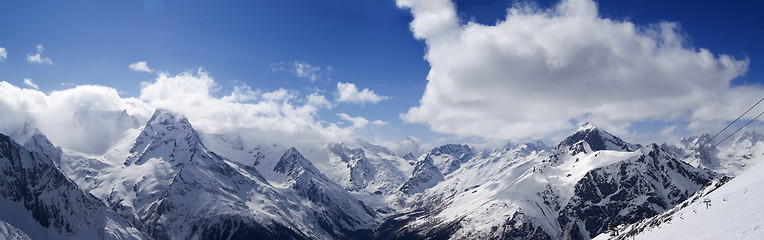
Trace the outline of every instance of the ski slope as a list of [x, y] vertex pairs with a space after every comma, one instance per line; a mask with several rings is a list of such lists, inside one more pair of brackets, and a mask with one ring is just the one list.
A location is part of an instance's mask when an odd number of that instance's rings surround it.
[[[764, 187], [764, 164], [758, 164], [716, 189], [706, 189], [694, 202], [692, 197], [686, 201], [686, 207], [682, 208], [683, 203], [671, 211], [680, 209], [673, 214], [667, 215], [663, 214], [655, 217], [661, 221], [653, 221], [655, 226], [648, 227], [634, 236], [620, 236], [614, 239], [632, 239], [636, 240], [669, 239], [764, 239]], [[625, 233], [642, 223], [652, 222], [650, 218], [633, 225], [627, 226], [620, 232]], [[603, 234], [594, 239], [600, 240], [609, 238], [608, 234]], [[706, 199], [710, 200], [710, 206], [706, 207]]]

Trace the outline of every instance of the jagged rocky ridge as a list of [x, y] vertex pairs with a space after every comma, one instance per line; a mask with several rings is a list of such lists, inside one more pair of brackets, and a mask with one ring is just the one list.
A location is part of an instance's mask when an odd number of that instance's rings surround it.
[[764, 217], [764, 212], [760, 211], [761, 207], [764, 202], [764, 191], [761, 187], [764, 182], [764, 165], [758, 164], [734, 177], [724, 176], [713, 181], [681, 203], [671, 209], [653, 217], [641, 220], [632, 224], [617, 226], [614, 231], [600, 235], [594, 239], [761, 239], [764, 235], [761, 222]]
[[[18, 139], [25, 141], [24, 146], [20, 145], [8, 136], [0, 134], [0, 202], [0, 219], [10, 225], [23, 232], [13, 234], [19, 236], [30, 235], [36, 239], [77, 239], [88, 238], [111, 239], [142, 239], [147, 237], [92, 195], [84, 192], [57, 168], [52, 158], [58, 158], [60, 153], [50, 148], [52, 144], [35, 129], [29, 129], [27, 125]], [[30, 151], [26, 148], [32, 149], [38, 151]]]
[[[145, 126], [135, 136], [133, 143], [115, 149], [101, 158], [91, 158], [64, 153], [69, 177], [73, 176], [78, 185], [96, 196], [93, 200], [117, 212], [121, 218], [126, 219], [140, 230], [143, 238], [170, 239], [238, 239], [257, 238], [280, 239], [333, 239], [368, 234], [378, 221], [376, 213], [361, 201], [343, 190], [340, 186], [330, 181], [294, 148], [284, 153], [282, 168], [272, 169], [271, 173], [283, 174], [283, 182], [271, 183], [253, 166], [230, 161], [206, 148], [199, 135], [185, 117], [165, 110], [157, 110]], [[78, 168], [75, 164], [84, 164], [83, 168]]]
[[[628, 143], [590, 124], [585, 125], [553, 148], [537, 142], [507, 146], [501, 149], [478, 151], [464, 144], [448, 144], [433, 149], [417, 158], [411, 153], [400, 157], [388, 149], [359, 140], [329, 144], [325, 149], [329, 161], [317, 161], [307, 158], [296, 149], [274, 145], [249, 147], [240, 137], [233, 135], [204, 135], [196, 132], [186, 117], [159, 109], [142, 129], [126, 130], [126, 139], [103, 157], [87, 157], [55, 147], [29, 125], [13, 138], [25, 141], [23, 147], [52, 159], [52, 168], [62, 170], [77, 186], [94, 195], [113, 217], [130, 226], [136, 238], [176, 239], [199, 238], [206, 239], [243, 238], [298, 239], [407, 238], [588, 239], [605, 230], [608, 223], [626, 224], [661, 213], [685, 199], [717, 175], [703, 168], [740, 171], [760, 159], [764, 149], [754, 133], [737, 138], [730, 146], [708, 150], [721, 164], [693, 164], [688, 159], [688, 141], [671, 144], [641, 146]], [[734, 158], [744, 158], [747, 162], [726, 168], [720, 166], [735, 165]], [[206, 146], [209, 142], [220, 155]], [[61, 236], [73, 234], [64, 229]]]
[[[553, 148], [536, 143], [522, 144], [500, 150], [475, 153], [473, 158], [462, 160], [459, 168], [446, 174], [441, 182], [415, 196], [412, 207], [416, 210], [408, 214], [399, 215], [383, 224], [386, 228], [376, 234], [378, 238], [428, 237], [510, 239], [588, 239], [602, 232], [610, 222], [629, 223], [661, 213], [687, 198], [715, 176], [712, 172], [694, 167], [677, 159], [658, 145], [652, 144], [646, 147], [630, 144], [606, 132], [587, 124]], [[422, 159], [418, 164], [426, 165], [428, 159]]]

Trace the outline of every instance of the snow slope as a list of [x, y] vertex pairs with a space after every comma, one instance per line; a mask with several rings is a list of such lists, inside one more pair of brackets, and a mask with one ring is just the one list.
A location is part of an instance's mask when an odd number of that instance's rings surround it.
[[[68, 174], [77, 179], [78, 184], [98, 197], [127, 218], [132, 219], [140, 229], [153, 237], [161, 239], [226, 238], [305, 238], [326, 239], [339, 238], [373, 228], [377, 220], [374, 212], [338, 185], [330, 181], [294, 148], [285, 151], [280, 159], [286, 161], [279, 170], [275, 168], [267, 169], [267, 178], [258, 171], [264, 166], [275, 166], [280, 163], [258, 158], [259, 152], [242, 153], [262, 162], [256, 166], [231, 161], [209, 150], [202, 141], [200, 135], [182, 115], [159, 109], [138, 134], [128, 133], [127, 137], [135, 136], [132, 142], [124, 140], [103, 157], [66, 154]], [[223, 139], [214, 143], [228, 146], [237, 140]], [[271, 156], [279, 151], [277, 147], [272, 149]]]
[[[10, 137], [0, 134], [0, 193], [0, 219], [28, 234], [34, 239], [143, 239], [147, 237], [93, 196], [84, 192], [73, 182], [66, 177], [56, 166], [50, 155], [44, 152], [30, 151], [13, 141]], [[30, 149], [45, 149], [53, 145], [35, 129], [28, 138], [21, 138]]]
[[13, 240], [31, 240], [31, 239], [26, 233], [4, 221], [0, 221], [0, 239]]
[[[764, 164], [757, 164], [733, 179], [729, 180], [724, 178], [716, 180], [694, 195], [667, 212], [631, 225], [621, 227], [620, 236], [614, 239], [764, 239], [764, 211], [760, 211], [764, 205], [764, 177]], [[609, 239], [608, 234], [602, 234], [595, 239]], [[705, 206], [708, 200], [709, 206]]]
[[[468, 159], [459, 161], [458, 168], [451, 170], [452, 164], [444, 164], [440, 167], [451, 169], [434, 185], [430, 185], [433, 178], [422, 178], [420, 186], [430, 187], [414, 193], [409, 201], [410, 212], [389, 218], [380, 228], [376, 237], [387, 238], [512, 239], [588, 239], [596, 235], [608, 221], [635, 221], [664, 211], [693, 193], [711, 179], [712, 173], [691, 166], [676, 159], [655, 144], [637, 150], [638, 145], [630, 144], [588, 123], [553, 149], [537, 142], [524, 144], [498, 150], [478, 152], [456, 151], [461, 155], [468, 152]], [[416, 166], [431, 166], [426, 156], [419, 161]], [[411, 181], [418, 175], [415, 169]], [[427, 171], [429, 176], [435, 171], [441, 169]], [[418, 167], [417, 170], [430, 168]], [[456, 149], [452, 146], [445, 149]]]
[[[626, 224], [639, 222], [629, 229], [645, 229], [669, 218], [677, 222], [675, 213], [689, 214], [688, 206], [696, 206], [703, 195], [692, 195], [716, 175], [705, 169], [735, 174], [750, 168], [764, 157], [764, 137], [753, 133], [743, 134], [732, 141], [698, 152], [700, 160], [693, 163], [689, 152], [703, 142], [702, 138], [688, 138], [673, 144], [639, 146], [627, 142], [591, 124], [586, 124], [552, 148], [536, 141], [492, 150], [478, 151], [464, 144], [449, 144], [437, 147], [417, 158], [410, 154], [401, 157], [386, 148], [359, 140], [316, 146], [251, 145], [235, 134], [205, 134], [197, 132], [183, 115], [159, 109], [142, 128], [135, 129], [132, 119], [126, 116], [109, 136], [109, 151], [104, 155], [89, 155], [56, 147], [30, 125], [11, 134], [20, 145], [7, 144], [9, 151], [1, 152], [0, 167], [7, 168], [0, 177], [0, 218], [0, 236], [25, 233], [35, 239], [65, 239], [123, 237], [130, 238], [185, 239], [265, 238], [270, 239], [396, 239], [400, 238], [469, 239], [588, 239], [604, 231], [608, 223]], [[712, 200], [714, 207], [733, 201], [730, 194]], [[10, 173], [22, 173], [35, 184], [15, 184], [19, 176]], [[668, 210], [672, 214], [638, 222]], [[689, 198], [684, 209], [671, 208]], [[751, 183], [742, 192], [753, 192]], [[17, 169], [31, 166], [32, 172]], [[24, 194], [23, 201], [12, 197]], [[759, 200], [740, 198], [760, 204]], [[707, 196], [713, 197], [722, 187]], [[748, 231], [758, 234], [758, 228]]]

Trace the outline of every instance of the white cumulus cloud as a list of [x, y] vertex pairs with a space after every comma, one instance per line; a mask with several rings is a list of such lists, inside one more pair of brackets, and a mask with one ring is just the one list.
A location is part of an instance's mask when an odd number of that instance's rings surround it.
[[593, 121], [599, 125], [628, 127], [631, 122], [649, 120], [709, 121], [734, 118], [764, 94], [759, 86], [731, 86], [730, 81], [748, 70], [748, 59], [736, 59], [727, 55], [718, 55], [705, 48], [696, 49], [687, 45], [678, 23], [662, 22], [647, 26], [639, 26], [630, 22], [599, 17], [596, 3], [590, 0], [563, 0], [551, 9], [539, 9], [533, 6], [517, 5], [509, 9], [505, 20], [491, 26], [470, 22], [461, 25], [453, 3], [448, 0], [397, 0], [398, 7], [410, 9], [414, 17], [410, 25], [413, 35], [427, 44], [426, 59], [431, 66], [425, 91], [418, 106], [413, 107], [400, 116], [405, 122], [425, 124], [437, 132], [469, 137], [522, 140], [543, 138], [574, 130], [574, 122]]
[[412, 136], [408, 136], [402, 140], [395, 142], [383, 142], [380, 144], [394, 151], [394, 152], [400, 156], [403, 156], [409, 153], [413, 153], [414, 157], [419, 157], [423, 150], [419, 143], [419, 139]]
[[330, 109], [334, 107], [331, 103], [325, 96], [320, 94], [316, 92], [314, 92], [307, 96], [307, 104], [310, 105], [320, 108], [322, 107], [328, 109]]
[[34, 83], [31, 79], [27, 78], [25, 78], [23, 82], [26, 85], [30, 87], [35, 89], [39, 89], [38, 85]]
[[[0, 132], [8, 134], [23, 128], [25, 121], [39, 128], [55, 144], [70, 149], [78, 150], [84, 152], [101, 154], [109, 147], [108, 143], [118, 139], [105, 139], [99, 136], [109, 135], [105, 132], [112, 131], [114, 127], [104, 128], [77, 128], [73, 117], [75, 113], [111, 111], [117, 112], [127, 109], [129, 113], [147, 119], [152, 110], [148, 105], [134, 98], [121, 98], [115, 89], [101, 86], [83, 85], [46, 94], [36, 89], [19, 88], [7, 82], [0, 82], [0, 111], [5, 112], [0, 117]], [[103, 117], [97, 114], [93, 117]], [[92, 120], [99, 123], [99, 119]]]
[[374, 91], [365, 88], [359, 91], [355, 84], [349, 83], [337, 82], [337, 91], [336, 93], [337, 97], [336, 102], [346, 102], [360, 104], [362, 105], [368, 102], [375, 104], [381, 101], [389, 98], [390, 97], [377, 95]]
[[[122, 98], [116, 89], [103, 86], [81, 85], [47, 94], [35, 89], [20, 88], [6, 82], [0, 82], [0, 112], [6, 113], [0, 115], [0, 132], [5, 133], [22, 128], [25, 122], [30, 122], [50, 138], [53, 143], [68, 149], [95, 154], [103, 154], [111, 146], [101, 136], [119, 136], [116, 130], [127, 131], [123, 128], [85, 129], [74, 127], [73, 116], [78, 112], [91, 112], [95, 114], [80, 114], [81, 117], [91, 117], [110, 116], [100, 113], [105, 111], [119, 113], [123, 110], [134, 116], [144, 125], [155, 109], [162, 108], [181, 113], [187, 117], [197, 130], [204, 133], [218, 134], [236, 133], [249, 143], [258, 144], [309, 145], [314, 146], [337, 140], [351, 139], [355, 136], [352, 130], [362, 122], [353, 122], [354, 126], [340, 127], [333, 123], [328, 123], [318, 118], [318, 111], [331, 107], [331, 103], [322, 95], [315, 92], [303, 97], [296, 91], [281, 89], [260, 94], [258, 90], [253, 90], [245, 84], [240, 84], [229, 94], [218, 95], [220, 90], [213, 78], [203, 69], [175, 74], [159, 73], [154, 81], [141, 83], [141, 92], [137, 98]], [[113, 131], [106, 133], [85, 133], [81, 131]], [[80, 119], [86, 122], [98, 122], [100, 119]]]
[[369, 122], [368, 120], [362, 117], [352, 117], [347, 114], [343, 113], [336, 114], [342, 119], [351, 123], [354, 129], [355, 128], [362, 128], [366, 126]]
[[47, 64], [52, 65], [53, 63], [51, 59], [50, 58], [41, 56], [42, 52], [44, 51], [44, 47], [43, 46], [38, 44], [36, 47], [36, 51], [34, 54], [30, 53], [27, 56], [27, 61], [29, 62], [41, 64]]
[[150, 73], [153, 71], [147, 64], [147, 62], [143, 61], [139, 61], [129, 65], [129, 68], [135, 71], [141, 72], [145, 72]]
[[387, 124], [390, 123], [382, 120], [375, 120], [370, 123], [373, 125], [382, 126]]
[[295, 92], [283, 89], [261, 94], [259, 101], [244, 103], [232, 101], [227, 98], [216, 98], [210, 94], [216, 89], [216, 83], [206, 72], [200, 69], [196, 73], [186, 72], [176, 75], [160, 74], [155, 82], [144, 84], [139, 98], [154, 107], [164, 108], [183, 113], [198, 127], [203, 131], [216, 133], [235, 132], [259, 137], [270, 141], [286, 143], [300, 141], [324, 141], [341, 137], [350, 133], [348, 130], [340, 128], [333, 124], [322, 124], [316, 117], [319, 108], [311, 104], [297, 104], [301, 101], [316, 103], [318, 97], [314, 96], [304, 100], [300, 100]]

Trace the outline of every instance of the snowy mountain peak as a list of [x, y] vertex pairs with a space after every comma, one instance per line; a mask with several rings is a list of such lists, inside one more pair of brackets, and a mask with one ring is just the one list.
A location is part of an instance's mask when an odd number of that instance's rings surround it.
[[43, 153], [47, 155], [56, 162], [60, 160], [60, 156], [62, 151], [60, 148], [53, 145], [46, 136], [41, 133], [39, 129], [35, 127], [31, 124], [26, 121], [22, 130], [12, 134], [10, 137], [15, 141], [20, 144], [25, 148], [30, 151]]
[[[0, 134], [0, 203], [0, 222], [6, 221], [36, 239], [142, 239], [147, 238], [126, 221], [118, 216], [100, 201], [93, 196], [84, 192], [62, 172], [56, 166], [48, 154], [28, 149], [11, 140], [8, 136]], [[31, 131], [35, 133], [30, 139], [47, 139], [37, 131]], [[0, 238], [4, 238], [4, 233], [0, 232]]]
[[29, 123], [30, 122], [25, 122], [23, 127], [20, 131], [12, 132], [12, 133], [7, 136], [9, 136], [15, 141], [20, 144], [23, 144], [29, 141], [33, 136], [37, 135], [41, 135], [40, 131]]
[[188, 160], [190, 160], [191, 154], [204, 148], [200, 136], [192, 126], [186, 117], [163, 109], [157, 109], [136, 140], [130, 151], [132, 155], [125, 163], [125, 165], [138, 164], [142, 164], [152, 158], [160, 158], [178, 164], [182, 164]]
[[472, 153], [472, 150], [468, 145], [464, 144], [446, 144], [439, 147], [432, 149], [430, 153], [433, 155], [438, 155], [447, 154], [452, 156], [456, 158], [461, 158], [468, 154]]
[[[612, 222], [618, 224], [635, 222], [662, 212], [682, 201], [710, 181], [715, 176], [712, 172], [702, 169], [695, 168], [676, 159], [657, 144], [651, 144], [638, 151], [624, 155], [629, 157], [624, 160], [590, 170], [573, 187], [573, 196], [562, 209], [557, 221], [563, 230], [565, 239], [588, 239], [597, 235], [607, 229], [605, 223]], [[612, 152], [610, 154], [624, 154]]]
[[156, 109], [154, 113], [146, 125], [172, 125], [177, 123], [182, 124], [186, 124], [190, 125], [187, 118], [181, 114], [172, 112], [172, 111], [165, 109]]
[[289, 177], [285, 180], [292, 180], [296, 179], [304, 172], [318, 176], [324, 179], [327, 179], [324, 175], [320, 173], [318, 169], [299, 152], [295, 147], [292, 147], [286, 150], [284, 154], [276, 164], [273, 171], [280, 173], [285, 174]]
[[511, 146], [509, 146], [505, 147], [505, 150], [510, 151], [515, 151], [519, 153], [524, 153], [529, 154], [533, 152], [536, 152], [544, 150], [549, 150], [549, 146], [548, 146], [544, 143], [541, 141], [535, 141], [533, 142], [523, 143]]
[[707, 146], [711, 145], [715, 143], [711, 141], [709, 141], [711, 137], [709, 134], [704, 134], [700, 136], [684, 137], [679, 140], [679, 142], [683, 145], [685, 145], [693, 148], [696, 149], [700, 148], [702, 144], [706, 143], [707, 144], [703, 147], [709, 147]]
[[405, 154], [402, 158], [408, 161], [415, 161], [416, 159], [416, 158], [412, 152], [409, 152]]
[[604, 150], [627, 151], [633, 151], [641, 147], [638, 145], [628, 143], [606, 131], [601, 130], [592, 124], [587, 122], [586, 124], [582, 125], [577, 132], [563, 140], [556, 148], [568, 152], [572, 155], [576, 155], [580, 153], [591, 153], [597, 151]]
[[579, 132], [581, 131], [585, 131], [590, 130], [597, 129], [597, 126], [590, 122], [585, 122], [579, 127], [577, 131]]
[[446, 175], [460, 168], [461, 164], [469, 159], [474, 156], [472, 149], [468, 145], [464, 144], [447, 144], [435, 148], [431, 150], [428, 154], [434, 161], [435, 166], [439, 169], [441, 169], [441, 174]]
[[406, 194], [411, 194], [421, 192], [436, 185], [439, 182], [445, 180], [440, 170], [436, 166], [430, 154], [427, 154], [419, 160], [415, 166], [411, 177], [401, 186], [400, 191]]
[[754, 143], [764, 141], [764, 135], [758, 133], [754, 131], [755, 132], [745, 132], [740, 135], [736, 138], [735, 139], [734, 143], [741, 143], [745, 141], [750, 141], [750, 143]]

